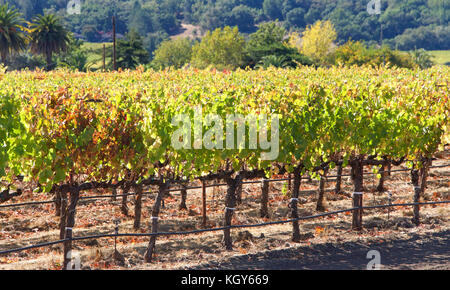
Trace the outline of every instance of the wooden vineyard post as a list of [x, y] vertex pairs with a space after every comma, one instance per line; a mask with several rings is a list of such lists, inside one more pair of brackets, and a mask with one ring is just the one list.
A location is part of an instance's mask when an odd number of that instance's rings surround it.
[[[411, 181], [414, 188], [414, 193], [413, 202], [417, 204], [420, 200], [420, 196], [421, 188], [419, 185], [419, 170], [415, 169], [411, 169]], [[414, 205], [413, 210], [413, 218], [412, 220], [414, 224], [419, 225], [420, 223], [419, 207], [418, 205]]]
[[[411, 170], [411, 181], [414, 187], [414, 196], [413, 203], [419, 203], [420, 201], [421, 195], [423, 195], [425, 191], [428, 173], [429, 167], [431, 165], [431, 161], [427, 158], [423, 163], [423, 165], [420, 171], [415, 169]], [[412, 221], [417, 227], [420, 223], [420, 205], [414, 205], [413, 210], [413, 217]]]
[[103, 44], [103, 72], [106, 72], [106, 46], [107, 45]]
[[142, 203], [143, 190], [143, 186], [142, 184], [138, 184], [136, 185], [135, 186], [135, 194], [136, 192], [135, 201], [135, 212], [134, 229], [136, 229], [136, 230], [140, 228], [141, 219]]
[[316, 208], [317, 211], [321, 211], [321, 212], [325, 210], [323, 203], [325, 192], [325, 186], [326, 180], [327, 170], [324, 170], [324, 174], [322, 175], [321, 176], [319, 184], [319, 191], [317, 203]]
[[[427, 180], [428, 176], [429, 168], [432, 164], [432, 160], [427, 158], [423, 163], [423, 166], [420, 171], [420, 190], [419, 194], [423, 196], [425, 193], [426, 186], [427, 184]], [[417, 225], [421, 224], [420, 223], [420, 219], [419, 216], [420, 206], [418, 205], [416, 205], [417, 209]], [[420, 202], [420, 195], [419, 198], [417, 202]]]
[[[301, 170], [302, 170], [301, 166], [299, 166], [294, 169], [294, 177], [293, 184], [292, 197], [290, 201], [291, 214], [291, 218], [293, 219], [298, 219], [298, 211], [297, 207], [300, 189], [301, 183], [301, 177], [302, 179]], [[300, 242], [301, 237], [300, 236], [299, 222], [296, 220], [292, 221], [293, 228], [293, 232], [292, 241], [295, 242]]]
[[206, 181], [204, 180], [202, 180], [202, 227], [205, 228], [207, 227], [207, 210], [206, 205], [207, 207], [206, 198], [207, 198], [206, 193]]
[[425, 192], [429, 170], [429, 168], [432, 164], [432, 159], [428, 159], [428, 158], [424, 161], [423, 166], [420, 172], [421, 176], [421, 185], [420, 183], [421, 189], [421, 194], [424, 194]]
[[261, 185], [262, 186], [261, 195], [261, 205], [260, 214], [261, 218], [269, 218], [268, 208], [269, 194], [269, 183], [267, 179], [265, 178], [263, 178]]
[[60, 204], [60, 239], [64, 239], [66, 230], [65, 231], [66, 226], [67, 210], [67, 193], [66, 191], [62, 189], [60, 192], [61, 201]]
[[[151, 220], [151, 233], [157, 234], [158, 230], [158, 218], [160, 210], [163, 197], [166, 193], [169, 187], [169, 185], [166, 181], [162, 181], [162, 182], [159, 186], [159, 190], [157, 195], [156, 200], [153, 206]], [[147, 263], [151, 263], [155, 247], [156, 241], [156, 236], [154, 235], [150, 237], [150, 239], [147, 250], [145, 254], [145, 260]]]
[[181, 201], [179, 206], [179, 210], [187, 210], [186, 201], [187, 194], [187, 190], [186, 185], [183, 184], [181, 190]]
[[339, 164], [337, 167], [337, 177], [336, 182], [335, 193], [338, 194], [341, 192], [342, 176], [342, 170], [343, 172], [342, 164]]
[[116, 71], [117, 67], [117, 63], [116, 48], [116, 21], [115, 14], [112, 18], [113, 32], [113, 71]]
[[[351, 162], [352, 170], [352, 177], [354, 185], [353, 200], [353, 208], [362, 208], [363, 204], [363, 190], [364, 192], [363, 183], [363, 165], [362, 158], [357, 158]], [[362, 230], [362, 219], [363, 209], [358, 209], [353, 211], [352, 230]]]
[[66, 270], [68, 265], [71, 261], [71, 257], [73, 232], [73, 228], [75, 224], [76, 209], [77, 203], [79, 199], [79, 195], [80, 191], [78, 187], [72, 187], [70, 190], [70, 203], [68, 207], [67, 214], [67, 218], [65, 230], [65, 235], [64, 239], [66, 240], [64, 243], [64, 258], [63, 269]]
[[[225, 209], [224, 223], [224, 227], [230, 227], [232, 223], [232, 219], [236, 204], [236, 190], [241, 180], [240, 174], [234, 178], [229, 177], [226, 179], [227, 185], [227, 191]], [[231, 232], [230, 228], [224, 228], [224, 243], [226, 250], [233, 250], [232, 243]]]

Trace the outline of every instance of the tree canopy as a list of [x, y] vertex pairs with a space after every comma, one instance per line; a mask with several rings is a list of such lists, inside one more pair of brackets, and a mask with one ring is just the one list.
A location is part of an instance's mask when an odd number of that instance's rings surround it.
[[[55, 0], [0, 0], [0, 3], [6, 2], [17, 7], [28, 21], [38, 14], [55, 13], [63, 17], [69, 29], [77, 35], [81, 35], [88, 41], [100, 42], [109, 41], [112, 28], [111, 19], [112, 14], [117, 14], [117, 32], [123, 35], [133, 28], [137, 30], [145, 38], [150, 34], [158, 33], [175, 34], [179, 31], [182, 22], [198, 26], [204, 31], [230, 26], [238, 26], [241, 32], [248, 33], [255, 31], [260, 23], [278, 20], [289, 30], [296, 29], [303, 29], [319, 20], [331, 20], [337, 32], [337, 44], [343, 44], [350, 39], [363, 41], [373, 44], [379, 42], [382, 28], [386, 43], [402, 49], [411, 50], [415, 48], [436, 49], [449, 49], [450, 29], [449, 31], [450, 9], [449, 1], [441, 0], [398, 0], [382, 1], [381, 15], [370, 15], [367, 11], [368, 0], [341, 1], [319, 0], [216, 0], [212, 1], [200, 0], [82, 0], [81, 15], [70, 15], [66, 13], [67, 1]], [[430, 33], [430, 39], [423, 39]]]
[[193, 55], [192, 59], [193, 65], [199, 68], [204, 68], [212, 65], [219, 69], [234, 69], [243, 65], [244, 63], [244, 59], [245, 39], [239, 32], [237, 27], [232, 28], [228, 26], [222, 29], [218, 28], [212, 32], [208, 32], [203, 38], [201, 42], [197, 43], [193, 48]]

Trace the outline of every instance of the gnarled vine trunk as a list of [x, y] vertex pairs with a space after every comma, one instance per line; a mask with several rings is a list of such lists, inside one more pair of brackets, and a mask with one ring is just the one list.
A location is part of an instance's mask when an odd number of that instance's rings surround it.
[[[302, 168], [299, 166], [294, 169], [294, 176], [292, 194], [292, 198], [290, 203], [291, 213], [291, 217], [292, 219], [297, 219], [299, 218], [298, 213], [298, 209], [297, 207], [300, 189], [302, 176], [301, 173]], [[300, 242], [301, 237], [300, 236], [299, 222], [296, 220], [292, 221], [293, 228], [293, 232], [292, 241], [295, 242]]]
[[136, 192], [135, 201], [135, 212], [134, 229], [136, 229], [136, 230], [140, 228], [141, 218], [142, 205], [143, 189], [143, 185], [141, 184], [137, 184], [135, 187], [135, 194]]
[[127, 204], [128, 194], [131, 187], [130, 183], [129, 182], [125, 182], [124, 187], [123, 185], [123, 190], [122, 194], [123, 196], [122, 198], [121, 211], [123, 215], [128, 216], [128, 208]]
[[321, 212], [325, 210], [324, 203], [323, 205], [325, 193], [325, 187], [327, 171], [326, 169], [321, 177], [319, 184], [319, 191], [317, 203], [316, 208], [316, 210]]
[[[224, 227], [230, 227], [232, 223], [232, 219], [234, 212], [236, 204], [236, 190], [238, 186], [241, 181], [240, 175], [237, 175], [235, 179], [230, 177], [226, 179], [227, 185], [227, 192], [225, 206]], [[232, 250], [233, 248], [232, 244], [231, 231], [229, 228], [225, 228], [224, 231], [224, 243], [226, 250]]]
[[72, 187], [70, 190], [70, 203], [68, 207], [67, 213], [67, 217], [65, 231], [65, 237], [66, 241], [64, 243], [64, 258], [63, 269], [67, 269], [67, 267], [71, 260], [72, 255], [69, 254], [72, 250], [73, 227], [75, 226], [76, 207], [79, 199], [79, 195], [80, 191], [77, 187]]
[[187, 210], [186, 201], [187, 196], [187, 192], [186, 185], [182, 185], [182, 188], [180, 193], [181, 195], [181, 201], [179, 206], [179, 210]]
[[338, 194], [341, 192], [342, 176], [342, 170], [343, 172], [342, 164], [339, 164], [337, 167], [337, 177], [336, 182], [335, 193]]
[[[159, 190], [152, 210], [151, 225], [151, 233], [157, 233], [158, 231], [158, 220], [161, 207], [161, 204], [164, 196], [170, 185], [166, 182], [162, 182], [159, 186]], [[151, 236], [150, 239], [147, 250], [145, 254], [145, 260], [147, 263], [151, 263], [152, 261], [153, 256], [156, 243], [156, 236]]]

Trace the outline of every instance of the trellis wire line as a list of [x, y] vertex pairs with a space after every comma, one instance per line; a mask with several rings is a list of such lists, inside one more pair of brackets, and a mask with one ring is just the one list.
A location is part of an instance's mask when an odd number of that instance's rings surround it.
[[[34, 202], [28, 202], [24, 203], [12, 204], [0, 205], [0, 208], [19, 207], [23, 206], [34, 205], [47, 204], [56, 202], [56, 200], [48, 200], [50, 201]], [[78, 198], [81, 202], [83, 200], [94, 199], [100, 199], [116, 197], [132, 196], [136, 193], [127, 193], [127, 194], [92, 196], [86, 196]], [[283, 178], [279, 179], [267, 179], [266, 182], [275, 182], [288, 181], [290, 178]], [[205, 187], [212, 187], [227, 186], [226, 183], [218, 184], [213, 184], [205, 185]], [[438, 165], [429, 167], [429, 169], [436, 168], [441, 168], [450, 167], [450, 164], [443, 165]], [[256, 184], [261, 183], [261, 180], [256, 181], [243, 181], [242, 184]], [[185, 187], [186, 190], [201, 189], [203, 186], [192, 186], [190, 187]], [[308, 194], [316, 192], [316, 190], [309, 190], [305, 191], [300, 191], [299, 194]], [[391, 172], [404, 172], [412, 170], [410, 169], [399, 169], [395, 170], [391, 170]], [[364, 175], [373, 175], [381, 173], [388, 172], [389, 171], [380, 171], [379, 173], [375, 173], [371, 172], [364, 173]], [[178, 188], [174, 189], [169, 189], [168, 192], [178, 192], [184, 189], [182, 188]], [[152, 192], [144, 192], [143, 195], [148, 195], [152, 194]], [[327, 178], [336, 178], [339, 176], [327, 176]], [[349, 177], [352, 175], [341, 175], [341, 177]], [[327, 189], [326, 192], [334, 191], [331, 189]], [[309, 177], [302, 177], [302, 179], [309, 179]], [[328, 180], [328, 182], [332, 182], [335, 180]]]
[[44, 204], [55, 203], [55, 200], [48, 200], [50, 201], [34, 202], [29, 202], [13, 204], [0, 205], [0, 208], [17, 207], [27, 206], [32, 205], [37, 205]]
[[179, 232], [142, 233], [134, 233], [112, 234], [104, 234], [81, 237], [74, 237], [71, 239], [65, 239], [56, 241], [33, 245], [21, 248], [13, 249], [4, 251], [0, 251], [0, 255], [10, 254], [11, 253], [20, 252], [31, 249], [45, 247], [66, 242], [67, 241], [77, 241], [102, 238], [123, 237], [140, 237], [163, 236], [188, 235], [209, 232], [221, 231], [227, 229], [253, 228], [258, 227], [281, 224], [291, 223], [295, 221], [299, 221], [312, 219], [334, 215], [347, 212], [351, 212], [357, 210], [361, 210], [396, 207], [402, 207], [420, 205], [425, 205], [448, 204], [450, 201], [440, 201], [438, 202], [416, 203], [393, 204], [358, 207], [320, 214], [311, 216], [302, 217], [286, 220], [247, 225], [234, 225], [210, 229], [202, 229], [189, 231]]

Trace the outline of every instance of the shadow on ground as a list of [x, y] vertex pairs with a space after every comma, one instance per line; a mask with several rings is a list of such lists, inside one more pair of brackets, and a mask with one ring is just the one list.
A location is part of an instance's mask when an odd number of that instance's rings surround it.
[[370, 250], [376, 250], [380, 252], [381, 258], [381, 269], [450, 269], [450, 245], [449, 230], [441, 232], [425, 235], [414, 234], [407, 240], [395, 240], [380, 242], [350, 242], [339, 244], [328, 243], [309, 246], [303, 246], [248, 255], [236, 256], [223, 263], [214, 262], [197, 266], [189, 269], [221, 269], [244, 270], [295, 270], [300, 269], [323, 270], [362, 270], [366, 269], [370, 259], [366, 258], [367, 254]]

